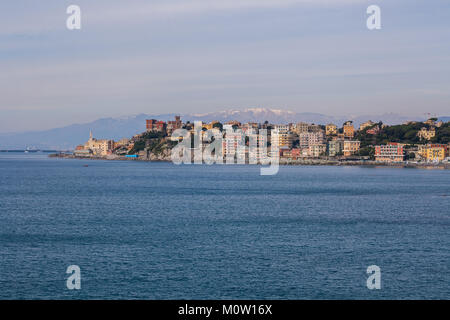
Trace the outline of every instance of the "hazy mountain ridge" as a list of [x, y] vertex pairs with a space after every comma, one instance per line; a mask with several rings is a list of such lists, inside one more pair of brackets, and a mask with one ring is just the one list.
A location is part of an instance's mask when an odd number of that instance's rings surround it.
[[[71, 149], [87, 140], [89, 136], [89, 131], [92, 130], [95, 138], [105, 138], [117, 140], [124, 137], [130, 137], [145, 130], [145, 120], [153, 118], [166, 121], [174, 119], [175, 113], [155, 115], [141, 114], [133, 116], [118, 118], [104, 118], [85, 124], [74, 124], [69, 126], [42, 131], [6, 134], [0, 134], [0, 149], [23, 149], [27, 147], [43, 149]], [[250, 108], [242, 110], [232, 109], [223, 111], [199, 114], [200, 113], [180, 114], [183, 121], [200, 121], [209, 122], [215, 120], [223, 122], [237, 120], [243, 123], [248, 122], [263, 122], [267, 120], [271, 123], [288, 123], [305, 122], [319, 124], [335, 123], [339, 125], [348, 120], [353, 120], [356, 126], [368, 120], [379, 121], [388, 124], [399, 124], [408, 121], [416, 121], [425, 120], [415, 117], [407, 117], [391, 113], [380, 115], [376, 115], [340, 117], [328, 116], [323, 114], [307, 112], [299, 113], [281, 109]], [[450, 119], [450, 117], [444, 117], [441, 119]]]

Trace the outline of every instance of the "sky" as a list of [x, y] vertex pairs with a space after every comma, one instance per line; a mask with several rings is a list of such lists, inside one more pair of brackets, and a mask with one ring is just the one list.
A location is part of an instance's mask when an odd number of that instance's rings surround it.
[[[331, 115], [356, 115], [394, 113], [411, 116], [450, 115], [450, 0], [212, 0], [45, 0], [16, 0], [0, 2], [0, 133], [39, 130], [92, 121], [104, 117], [119, 117], [137, 114], [200, 113], [256, 107], [283, 109], [299, 112], [315, 112]], [[367, 7], [373, 3], [381, 7], [381, 30], [370, 30], [366, 27]], [[73, 3], [81, 8], [81, 30], [67, 30], [67, 7]]]

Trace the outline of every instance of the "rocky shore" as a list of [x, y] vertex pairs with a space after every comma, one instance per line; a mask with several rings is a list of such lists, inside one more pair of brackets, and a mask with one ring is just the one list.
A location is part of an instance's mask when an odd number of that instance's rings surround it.
[[[339, 166], [370, 166], [374, 167], [381, 166], [391, 167], [412, 168], [437, 169], [450, 169], [450, 163], [417, 163], [413, 162], [393, 163], [387, 163], [368, 160], [348, 160], [326, 159], [302, 159], [296, 160], [280, 159], [280, 165], [294, 165]], [[171, 162], [170, 156], [161, 154], [157, 156], [151, 155], [148, 157], [142, 157], [132, 158], [124, 156], [115, 155], [101, 156], [81, 157], [65, 153], [58, 153], [56, 154], [50, 154], [49, 157], [57, 158], [72, 159], [95, 160], [111, 160], [155, 162]]]

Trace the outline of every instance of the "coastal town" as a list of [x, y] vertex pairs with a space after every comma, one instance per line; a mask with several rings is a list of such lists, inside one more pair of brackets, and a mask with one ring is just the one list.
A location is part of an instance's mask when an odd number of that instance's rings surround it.
[[[313, 163], [334, 164], [338, 163], [419, 164], [448, 164], [450, 160], [449, 154], [450, 144], [450, 122], [443, 122], [434, 117], [422, 122], [413, 121], [398, 125], [389, 126], [379, 122], [367, 121], [356, 127], [352, 121], [346, 121], [341, 127], [334, 124], [321, 125], [301, 122], [297, 123], [279, 124], [249, 122], [243, 123], [236, 121], [201, 123], [201, 131], [195, 131], [198, 123], [184, 122], [177, 115], [173, 121], [162, 121], [154, 119], [146, 119], [146, 131], [129, 138], [124, 138], [118, 141], [94, 138], [91, 131], [89, 139], [85, 144], [77, 146], [72, 156], [80, 158], [126, 159], [153, 161], [170, 161], [170, 152], [180, 139], [171, 137], [175, 130], [184, 129], [194, 135], [200, 133], [203, 150], [215, 139], [205, 133], [214, 129], [224, 134], [221, 143], [223, 157], [241, 157], [248, 159], [252, 152], [249, 146], [251, 138], [261, 132], [267, 132], [266, 151], [268, 155], [274, 156], [271, 146], [277, 145], [276, 155], [281, 163], [292, 164]], [[257, 139], [259, 145], [262, 141]]]

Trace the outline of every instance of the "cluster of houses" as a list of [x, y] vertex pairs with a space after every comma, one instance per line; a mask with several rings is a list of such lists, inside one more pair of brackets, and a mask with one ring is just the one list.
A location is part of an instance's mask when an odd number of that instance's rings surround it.
[[[270, 146], [277, 145], [277, 152], [279, 157], [291, 160], [306, 158], [335, 157], [346, 158], [356, 158], [359, 154], [361, 142], [355, 139], [356, 132], [365, 130], [368, 135], [377, 135], [385, 126], [369, 121], [362, 123], [357, 130], [352, 121], [345, 122], [341, 128], [333, 124], [318, 125], [301, 122], [297, 123], [281, 124], [259, 123], [251, 122], [243, 124], [237, 121], [228, 121], [223, 124], [218, 121], [213, 121], [209, 123], [202, 123], [202, 133], [212, 129], [221, 130], [224, 134], [222, 140], [222, 150], [224, 157], [234, 156], [241, 152], [256, 152], [252, 157], [259, 158], [271, 153]], [[74, 155], [83, 156], [105, 156], [111, 154], [127, 155], [141, 135], [137, 135], [130, 139], [123, 139], [117, 142], [110, 140], [96, 140], [91, 134], [89, 140], [83, 145], [77, 147]], [[413, 149], [409, 148], [407, 152], [414, 152], [416, 160], [439, 162], [449, 158], [449, 145], [433, 144], [419, 144]], [[186, 129], [194, 134], [195, 124], [190, 122], [182, 123], [180, 116], [176, 116], [174, 121], [161, 121], [154, 119], [146, 120], [146, 132], [157, 132], [166, 137], [170, 137], [176, 129]], [[388, 143], [388, 144], [374, 146], [374, 156], [376, 161], [383, 162], [405, 162], [405, 145], [400, 143]], [[425, 142], [433, 138], [435, 134], [434, 127], [441, 125], [429, 121], [428, 126], [419, 131], [417, 135]], [[250, 140], [256, 141], [257, 145], [267, 145], [267, 149], [258, 148], [254, 150], [247, 148], [240, 148], [243, 144], [248, 146]], [[202, 139], [205, 145], [212, 141], [205, 135]], [[267, 135], [258, 134], [264, 131]]]
[[127, 154], [133, 148], [134, 144], [132, 140], [124, 138], [116, 142], [116, 141], [108, 139], [98, 139], [94, 138], [92, 132], [90, 132], [90, 136], [88, 141], [84, 145], [80, 145], [75, 148], [74, 153], [75, 156], [83, 157], [106, 156], [113, 154]]

